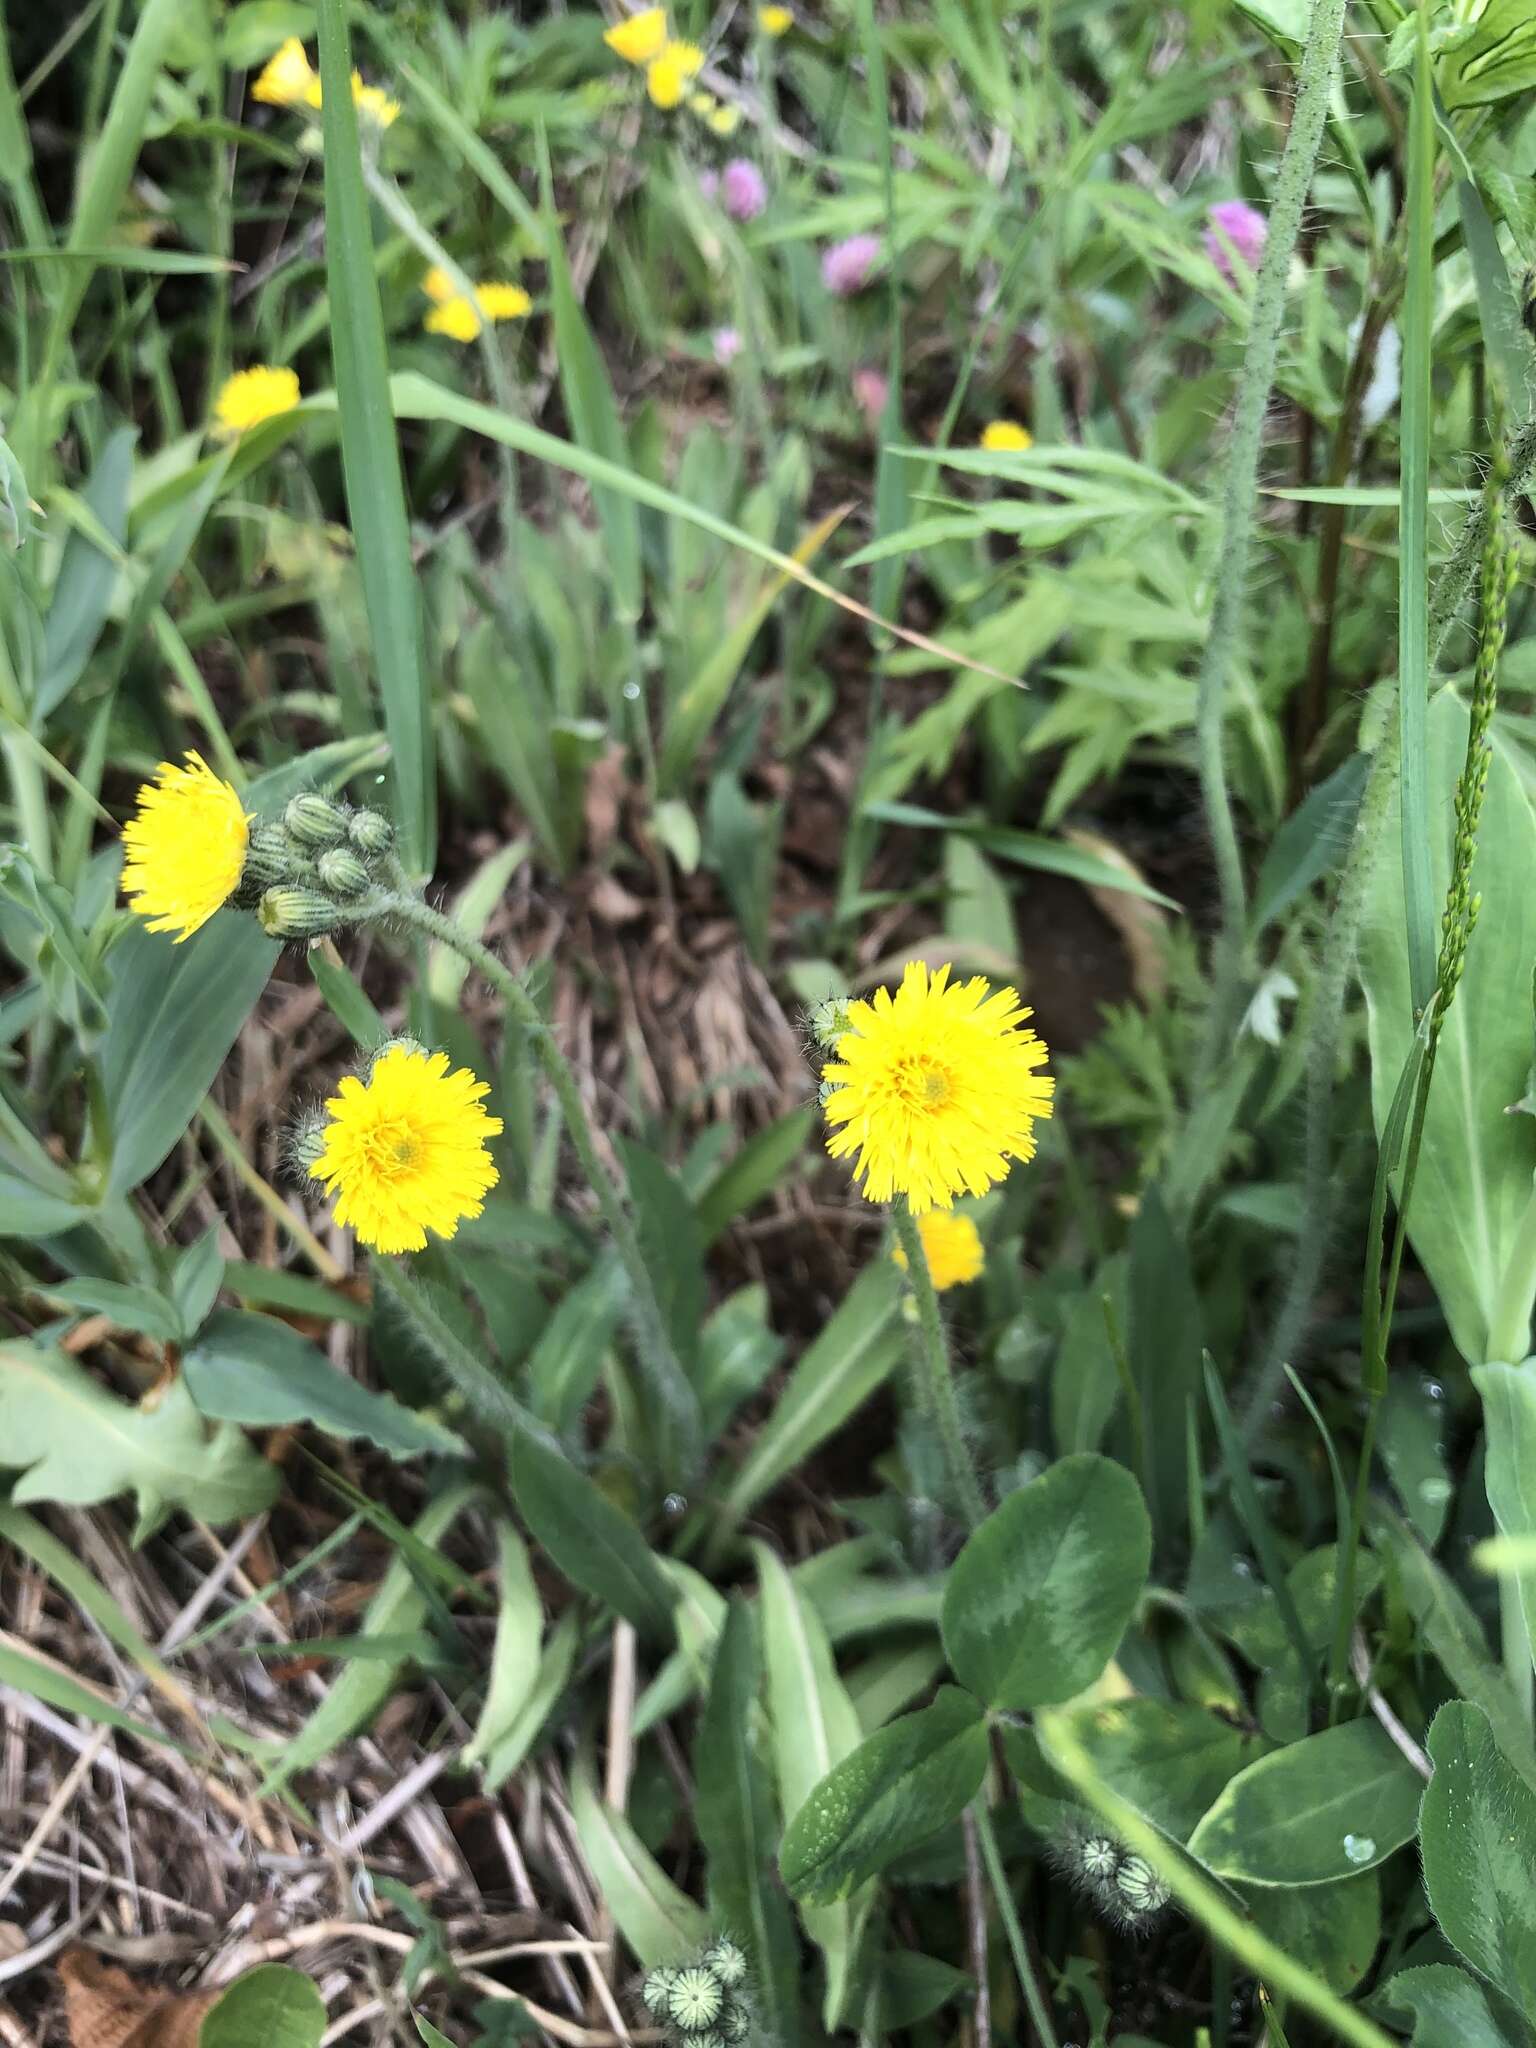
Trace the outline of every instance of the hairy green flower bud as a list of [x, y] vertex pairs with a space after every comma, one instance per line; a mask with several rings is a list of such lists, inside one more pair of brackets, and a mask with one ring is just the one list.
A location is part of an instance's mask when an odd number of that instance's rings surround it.
[[662, 1965], [651, 1970], [644, 1979], [641, 1994], [644, 2004], [656, 2020], [665, 2020], [669, 2014], [669, 2002], [671, 1987], [678, 1973], [674, 1966]]
[[327, 1119], [321, 1112], [311, 1112], [294, 1123], [288, 1135], [287, 1154], [291, 1166], [300, 1176], [308, 1176], [324, 1150]]
[[810, 1027], [818, 1045], [825, 1051], [833, 1051], [839, 1039], [848, 1029], [849, 999], [844, 997], [829, 998], [814, 1006], [810, 1013]]
[[348, 834], [352, 844], [359, 852], [369, 857], [378, 857], [390, 851], [394, 838], [393, 826], [387, 817], [376, 811], [361, 808], [351, 816], [348, 826]]
[[686, 2034], [693, 2036], [711, 2031], [724, 2002], [721, 1986], [712, 1972], [700, 1964], [680, 1969], [669, 1990], [668, 2009], [671, 2021]]
[[290, 800], [283, 814], [283, 825], [290, 838], [301, 847], [320, 849], [340, 844], [348, 836], [349, 816], [346, 810], [318, 792], [301, 792]]
[[345, 913], [340, 906], [316, 891], [294, 887], [277, 887], [266, 891], [257, 907], [258, 922], [268, 935], [275, 938], [313, 938], [332, 931], [345, 921]]
[[368, 1056], [368, 1064], [371, 1070], [372, 1065], [386, 1053], [397, 1050], [419, 1055], [424, 1054], [427, 1050], [421, 1041], [407, 1034], [396, 1034], [385, 1040], [371, 1051]]
[[746, 2039], [751, 2030], [751, 2018], [746, 2006], [734, 1999], [727, 1999], [716, 2023], [716, 2030], [727, 2044], [738, 2043]]
[[337, 896], [348, 898], [360, 895], [370, 886], [369, 869], [351, 848], [338, 846], [328, 849], [319, 855], [316, 865], [317, 875], [323, 887]]
[[723, 1935], [714, 1941], [704, 1951], [702, 1959], [704, 1966], [710, 1970], [726, 1988], [733, 1988], [742, 1983], [747, 1973], [747, 1959], [743, 1951]]
[[1130, 1855], [1123, 1861], [1116, 1875], [1115, 1882], [1121, 1897], [1133, 1914], [1148, 1915], [1158, 1912], [1167, 1905], [1171, 1896], [1169, 1887], [1150, 1862], [1138, 1855]]

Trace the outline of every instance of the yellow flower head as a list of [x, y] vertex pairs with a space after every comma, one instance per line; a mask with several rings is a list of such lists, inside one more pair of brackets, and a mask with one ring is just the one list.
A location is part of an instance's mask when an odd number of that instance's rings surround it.
[[[390, 127], [398, 117], [401, 110], [400, 104], [378, 87], [365, 84], [359, 72], [355, 68], [351, 74], [351, 91], [354, 104], [361, 118], [381, 131]], [[323, 89], [318, 74], [313, 74], [303, 94], [305, 104], [318, 111], [323, 107]]]
[[219, 778], [194, 751], [180, 765], [160, 763], [154, 781], [140, 787], [135, 814], [122, 830], [126, 854], [121, 887], [133, 910], [154, 931], [174, 931], [179, 944], [205, 924], [237, 890], [245, 864], [250, 821], [236, 789]]
[[[936, 1210], [922, 1216], [918, 1223], [920, 1239], [934, 1289], [940, 1293], [975, 1280], [985, 1267], [985, 1252], [977, 1227], [969, 1215], [954, 1211]], [[904, 1249], [898, 1244], [892, 1250], [893, 1260], [905, 1271], [908, 1263]]]
[[733, 134], [740, 124], [742, 116], [740, 108], [733, 105], [720, 105], [715, 107], [708, 117], [708, 124], [713, 132], [718, 136], [726, 138]]
[[1025, 452], [1033, 446], [1033, 437], [1025, 427], [1010, 419], [995, 419], [986, 425], [980, 438], [980, 448], [992, 452]]
[[465, 1068], [449, 1072], [448, 1054], [402, 1044], [390, 1046], [375, 1059], [367, 1080], [346, 1075], [326, 1105], [328, 1120], [321, 1131], [322, 1148], [308, 1171], [336, 1198], [335, 1220], [354, 1229], [360, 1242], [384, 1253], [424, 1250], [429, 1230], [445, 1238], [453, 1237], [461, 1220], [482, 1214], [483, 1198], [499, 1179], [486, 1142], [504, 1127], [480, 1105], [489, 1088]]
[[648, 65], [646, 73], [647, 90], [653, 103], [664, 110], [675, 108], [682, 100], [690, 80], [697, 75], [703, 64], [703, 52], [697, 45], [686, 42], [668, 42], [657, 57]]
[[707, 118], [716, 111], [719, 104], [712, 93], [702, 90], [691, 93], [688, 103], [690, 111], [701, 118]]
[[653, 7], [622, 21], [605, 32], [603, 40], [622, 60], [637, 66], [647, 65], [660, 54], [668, 40], [667, 14], [664, 7]]
[[866, 1199], [882, 1203], [905, 1194], [915, 1215], [951, 1207], [960, 1191], [978, 1194], [1005, 1177], [1012, 1161], [1033, 1157], [1035, 1120], [1050, 1116], [1054, 1081], [1038, 1072], [1048, 1058], [1047, 1047], [1024, 1022], [1031, 1014], [1011, 987], [993, 991], [982, 976], [952, 985], [947, 964], [931, 973], [923, 962], [912, 962], [895, 996], [886, 988], [848, 1005], [847, 1024], [823, 1070], [829, 1153], [838, 1158], [858, 1154], [854, 1171]]
[[764, 34], [775, 38], [784, 36], [793, 26], [795, 18], [791, 9], [787, 5], [769, 4], [758, 7], [756, 18], [758, 27]]
[[237, 435], [269, 419], [280, 416], [298, 406], [301, 395], [298, 377], [292, 369], [272, 366], [255, 366], [231, 376], [220, 389], [215, 406], [215, 422], [219, 431], [227, 435]]
[[306, 102], [312, 86], [318, 84], [302, 42], [296, 37], [289, 37], [268, 61], [252, 87], [252, 96], [256, 101], [275, 106], [289, 107]]
[[436, 303], [423, 322], [426, 330], [468, 344], [478, 337], [482, 324], [524, 317], [531, 311], [532, 299], [522, 286], [504, 282], [485, 284], [477, 288], [474, 304], [454, 290], [442, 269], [434, 267], [423, 280], [423, 290]]

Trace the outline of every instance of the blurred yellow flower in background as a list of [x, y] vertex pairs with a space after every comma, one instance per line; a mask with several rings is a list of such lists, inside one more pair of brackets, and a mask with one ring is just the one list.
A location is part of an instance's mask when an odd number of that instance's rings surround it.
[[758, 26], [764, 34], [775, 38], [783, 36], [793, 27], [795, 19], [793, 12], [789, 7], [777, 4], [767, 4], [758, 8], [756, 17]]
[[435, 305], [424, 321], [425, 330], [465, 343], [474, 342], [483, 324], [524, 317], [532, 310], [532, 299], [523, 287], [509, 282], [492, 282], [477, 286], [473, 302], [455, 289], [452, 279], [441, 266], [433, 266], [422, 279], [422, 290]]
[[307, 102], [310, 91], [319, 85], [301, 41], [296, 37], [289, 37], [278, 49], [264, 67], [252, 87], [252, 97], [259, 102], [277, 106], [291, 106]]
[[215, 424], [222, 434], [235, 435], [291, 410], [300, 403], [301, 393], [298, 377], [291, 368], [259, 365], [235, 373], [224, 382], [215, 403]]
[[[921, 1216], [917, 1226], [925, 1258], [935, 1291], [941, 1293], [956, 1286], [966, 1284], [979, 1277], [985, 1266], [985, 1251], [979, 1232], [971, 1216], [958, 1212], [939, 1209]], [[894, 1262], [905, 1272], [908, 1262], [904, 1249], [898, 1244], [891, 1249]]]
[[984, 429], [979, 444], [983, 450], [991, 452], [1026, 452], [1033, 446], [1033, 437], [1025, 427], [1015, 421], [1000, 418], [989, 422]]
[[646, 65], [660, 55], [667, 42], [669, 32], [665, 7], [654, 7], [626, 19], [605, 32], [603, 40], [623, 61], [639, 66]]
[[704, 61], [703, 52], [697, 45], [686, 42], [669, 42], [646, 69], [647, 90], [653, 103], [665, 110], [675, 108], [683, 98], [689, 82], [701, 69]]

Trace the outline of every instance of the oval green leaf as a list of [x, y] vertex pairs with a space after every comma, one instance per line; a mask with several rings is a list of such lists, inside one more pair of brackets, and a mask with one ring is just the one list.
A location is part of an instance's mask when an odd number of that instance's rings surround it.
[[1532, 1845], [1536, 1842], [1536, 1797], [1499, 1750], [1487, 1715], [1465, 1701], [1446, 1704], [1435, 1718], [1427, 1743], [1436, 1771], [1422, 1801], [1421, 1844], [1425, 1884], [1440, 1927], [1465, 1959], [1526, 2012], [1536, 1986], [1536, 1897], [1531, 1880]]
[[971, 1537], [950, 1571], [940, 1623], [952, 1670], [968, 1689], [993, 1709], [1013, 1711], [1070, 1700], [1099, 1677], [1119, 1643], [1145, 1584], [1151, 1553], [1151, 1525], [1137, 1482], [1126, 1469], [1095, 1453], [1072, 1454], [1009, 1497]]

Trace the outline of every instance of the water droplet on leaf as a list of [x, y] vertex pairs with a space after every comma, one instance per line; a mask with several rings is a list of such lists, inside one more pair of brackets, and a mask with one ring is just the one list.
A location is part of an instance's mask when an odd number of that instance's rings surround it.
[[1351, 1863], [1361, 1866], [1368, 1863], [1376, 1856], [1376, 1845], [1372, 1837], [1348, 1833], [1344, 1836], [1342, 1846], [1346, 1856]]

